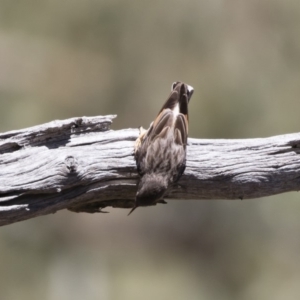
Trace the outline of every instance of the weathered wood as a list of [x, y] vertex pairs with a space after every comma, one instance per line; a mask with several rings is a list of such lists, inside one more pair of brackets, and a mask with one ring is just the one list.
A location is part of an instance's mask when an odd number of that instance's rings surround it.
[[[77, 118], [53, 122], [25, 129], [0, 134], [0, 225], [5, 225], [30, 218], [55, 212], [61, 209], [69, 209], [73, 211], [98, 212], [106, 206], [129, 208], [133, 205], [138, 177], [133, 156], [134, 142], [138, 135], [138, 129], [127, 129], [115, 131], [108, 129], [115, 115]], [[178, 185], [173, 190], [169, 197], [175, 199], [247, 199], [300, 190], [300, 133], [296, 133], [266, 138], [235, 140], [207, 140], [189, 139], [187, 162], [187, 168]]]

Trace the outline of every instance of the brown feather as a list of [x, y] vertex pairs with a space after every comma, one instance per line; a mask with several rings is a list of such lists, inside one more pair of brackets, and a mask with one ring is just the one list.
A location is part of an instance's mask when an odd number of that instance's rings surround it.
[[187, 141], [187, 128], [188, 124], [186, 118], [182, 114], [178, 115], [175, 124], [175, 134], [177, 129], [180, 133], [183, 146], [184, 145], [186, 145]]

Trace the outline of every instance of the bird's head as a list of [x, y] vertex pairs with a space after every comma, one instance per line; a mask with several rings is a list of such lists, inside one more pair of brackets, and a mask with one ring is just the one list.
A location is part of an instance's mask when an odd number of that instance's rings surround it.
[[135, 204], [129, 214], [131, 214], [137, 207], [142, 206], [148, 206], [155, 205], [158, 201], [162, 200], [162, 199], [166, 192], [168, 187], [168, 180], [164, 176], [155, 174], [145, 174], [141, 179], [138, 185], [138, 190], [136, 196]]

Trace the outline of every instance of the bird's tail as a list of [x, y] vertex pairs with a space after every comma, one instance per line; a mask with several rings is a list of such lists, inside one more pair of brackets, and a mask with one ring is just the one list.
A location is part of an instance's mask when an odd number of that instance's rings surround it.
[[194, 91], [192, 87], [181, 82], [174, 82], [172, 85], [171, 93], [161, 109], [158, 115], [165, 109], [169, 109], [174, 110], [179, 104], [179, 113], [181, 113], [187, 117], [188, 119], [188, 105], [189, 101], [191, 98]]

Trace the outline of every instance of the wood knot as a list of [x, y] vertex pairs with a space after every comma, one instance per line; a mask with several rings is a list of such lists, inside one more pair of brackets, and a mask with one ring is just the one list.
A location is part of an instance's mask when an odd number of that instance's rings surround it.
[[66, 166], [70, 173], [75, 173], [77, 169], [77, 165], [78, 163], [76, 159], [73, 156], [69, 156], [65, 158], [65, 162]]

